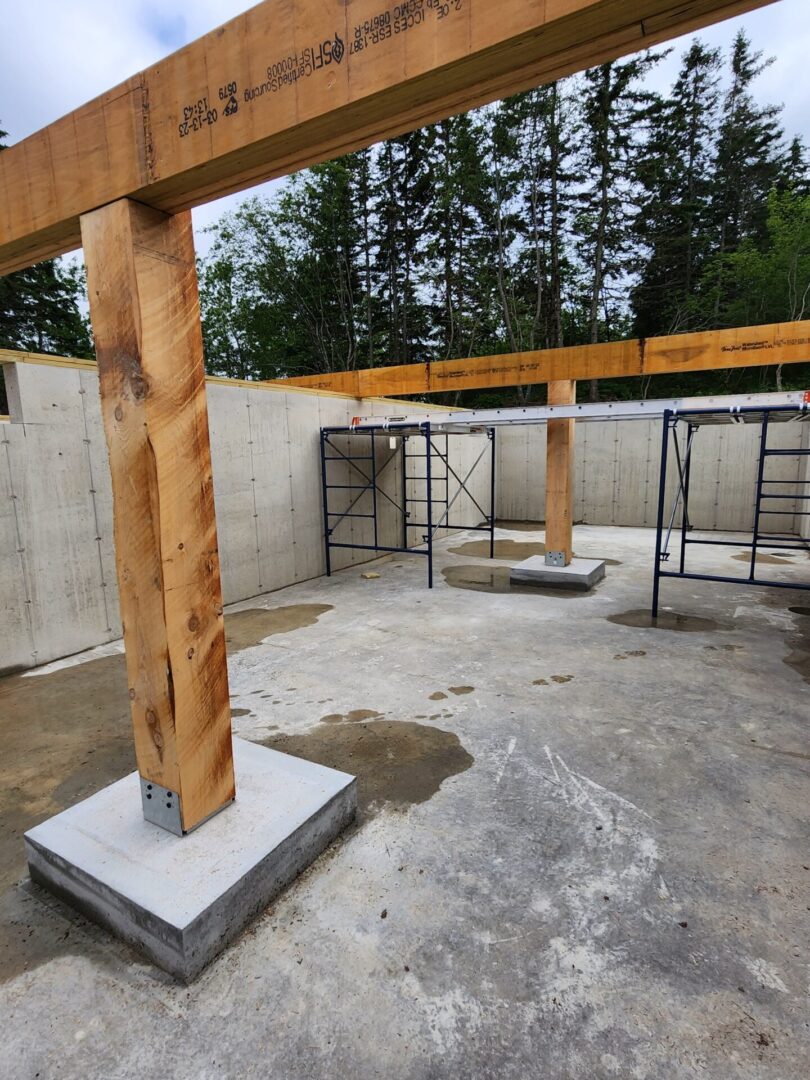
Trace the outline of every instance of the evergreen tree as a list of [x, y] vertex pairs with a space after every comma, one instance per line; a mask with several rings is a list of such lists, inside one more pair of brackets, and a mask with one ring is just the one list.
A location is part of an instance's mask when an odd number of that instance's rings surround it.
[[426, 207], [430, 197], [427, 152], [428, 131], [420, 130], [383, 143], [377, 156], [376, 173], [372, 186], [373, 202], [370, 236], [373, 247], [373, 279], [381, 308], [384, 313], [382, 334], [377, 335], [378, 345], [377, 362], [394, 364], [412, 362], [427, 355], [429, 317], [425, 301], [418, 287], [418, 268], [422, 251]]
[[481, 224], [475, 207], [479, 206], [483, 172], [479, 129], [470, 114], [464, 114], [438, 124], [430, 130], [430, 201], [424, 218], [427, 238], [420, 261], [423, 268], [421, 277], [431, 296], [432, 323], [435, 334], [432, 344], [434, 353], [440, 359], [472, 355], [482, 341], [488, 341], [492, 309]]
[[704, 279], [703, 313], [708, 326], [721, 326], [721, 311], [734, 299], [735, 285], [734, 280], [724, 274], [725, 256], [737, 250], [744, 241], [758, 242], [765, 237], [769, 193], [779, 180], [784, 168], [784, 157], [781, 151], [782, 130], [778, 123], [781, 106], [759, 105], [754, 99], [752, 87], [759, 74], [773, 62], [773, 58], [762, 61], [762, 52], [753, 52], [745, 32], [740, 30], [734, 40], [730, 60], [731, 83], [725, 98], [720, 125], [711, 204], [717, 258]]
[[[614, 333], [621, 314], [621, 293], [625, 292], [632, 251], [631, 225], [633, 218], [634, 180], [639, 128], [642, 120], [655, 101], [654, 95], [640, 87], [640, 82], [662, 55], [648, 52], [621, 62], [609, 62], [586, 72], [581, 82], [584, 148], [583, 171], [587, 178], [577, 225], [583, 274], [587, 342], [594, 344]], [[598, 400], [598, 380], [591, 380], [590, 400]]]
[[709, 223], [719, 90], [720, 53], [696, 40], [682, 58], [681, 68], [670, 95], [654, 103], [649, 116], [649, 132], [638, 161], [637, 175], [643, 191], [634, 228], [642, 246], [637, 283], [631, 295], [636, 335], [641, 337], [681, 332], [695, 328], [694, 293], [712, 246]]

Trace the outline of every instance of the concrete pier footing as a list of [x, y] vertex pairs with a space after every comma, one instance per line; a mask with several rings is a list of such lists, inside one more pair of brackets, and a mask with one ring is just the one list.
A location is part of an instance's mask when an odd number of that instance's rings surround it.
[[192, 981], [219, 952], [330, 844], [352, 819], [356, 808], [356, 779], [350, 775], [237, 739], [233, 742], [238, 794], [234, 803], [190, 835], [179, 837], [143, 819], [137, 772], [131, 774], [30, 830], [24, 837], [31, 878], [141, 950], [153, 962], [182, 981]]
[[510, 573], [510, 581], [514, 583], [573, 590], [587, 591], [605, 577], [605, 562], [601, 560], [575, 558], [566, 566], [548, 565], [542, 556], [533, 556], [513, 566]]

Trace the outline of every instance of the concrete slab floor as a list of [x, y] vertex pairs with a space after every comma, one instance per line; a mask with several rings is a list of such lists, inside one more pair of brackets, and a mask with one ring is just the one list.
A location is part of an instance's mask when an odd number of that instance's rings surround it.
[[[104, 933], [25, 882], [21, 831], [132, 768], [121, 657], [107, 649], [0, 682], [0, 850], [7, 888], [0, 902], [0, 1075], [17, 1077], [404, 1077], [805, 1077], [810, 1050], [808, 941], [810, 937], [810, 752], [807, 737], [810, 667], [810, 600], [805, 593], [693, 582], [664, 582], [662, 626], [648, 627], [653, 532], [580, 526], [574, 534], [577, 555], [609, 558], [608, 577], [588, 594], [508, 587], [509, 561], [456, 553], [463, 536], [439, 543], [437, 588], [426, 591], [424, 559], [396, 556], [374, 566], [380, 578], [363, 579], [361, 567], [238, 605], [228, 620], [236, 733], [359, 775], [358, 825], [311, 868], [189, 988], [179, 986]], [[798, 553], [766, 568], [775, 575], [810, 580], [810, 560]], [[701, 553], [696, 564], [744, 572], [732, 548]], [[498, 537], [530, 542], [533, 534], [501, 531]]]

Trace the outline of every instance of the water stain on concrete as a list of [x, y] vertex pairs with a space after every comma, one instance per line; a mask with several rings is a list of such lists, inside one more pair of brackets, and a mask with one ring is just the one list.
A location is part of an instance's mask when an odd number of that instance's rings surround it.
[[542, 685], [546, 686], [549, 685], [547, 680], [544, 678], [539, 678], [535, 680], [534, 679], [532, 685]]
[[455, 733], [410, 721], [374, 720], [357, 724], [321, 725], [305, 734], [277, 735], [263, 741], [263, 745], [355, 775], [358, 779], [358, 812], [361, 823], [385, 808], [400, 810], [426, 801], [436, 794], [445, 780], [470, 768], [475, 761], [462, 745]]
[[442, 573], [447, 584], [451, 587], [489, 593], [534, 595], [567, 599], [580, 598], [589, 594], [584, 591], [563, 590], [555, 588], [551, 589], [522, 584], [511, 584], [510, 579], [510, 567], [497, 567], [478, 565], [465, 565], [460, 564], [442, 568]]
[[646, 656], [646, 650], [631, 650], [624, 653], [616, 654], [613, 656], [614, 660], [625, 660], [629, 658], [633, 658]]
[[429, 695], [429, 700], [436, 701], [442, 700], [446, 699], [448, 695], [441, 691], [437, 691]]
[[0, 898], [0, 984], [11, 981], [19, 975], [58, 958], [75, 955], [106, 969], [113, 980], [120, 978], [120, 967], [144, 962], [132, 949], [40, 887], [27, 880], [7, 890]]
[[495, 521], [496, 527], [509, 531], [533, 532], [538, 531], [543, 531], [545, 528], [545, 521], [520, 521], [508, 519]]
[[561, 675], [553, 675], [550, 677], [552, 682], [559, 684], [564, 684], [569, 682], [574, 679], [574, 675]]
[[[546, 551], [546, 545], [542, 542], [516, 541], [509, 539], [496, 539], [494, 545], [494, 558], [498, 559], [518, 561], [537, 555], [543, 555]], [[490, 558], [490, 543], [488, 539], [467, 541], [459, 546], [447, 549], [450, 554], [472, 557]]]
[[35, 824], [77, 802], [136, 768], [135, 762], [125, 664], [121, 654], [101, 658], [38, 676], [12, 676], [0, 681], [0, 744], [4, 748], [0, 764], [0, 892], [19, 878], [26, 870], [21, 835]]
[[475, 688], [472, 686], [452, 686], [448, 688], [451, 693], [457, 696], [467, 695], [473, 692]]
[[810, 684], [810, 623], [803, 618], [798, 621], [796, 634], [788, 638], [788, 644], [790, 651], [784, 658], [784, 663], [794, 669], [806, 682]]
[[[114, 654], [39, 675], [15, 675], [0, 679], [0, 798], [0, 893], [26, 873], [22, 836], [28, 829], [136, 769], [124, 655]], [[276, 609], [254, 609], [225, 616], [225, 624], [230, 654], [255, 644], [263, 638], [313, 624], [321, 614], [332, 609], [330, 605], [295, 605]], [[249, 715], [249, 710], [233, 709], [233, 716]]]
[[355, 723], [383, 717], [383, 713], [373, 710], [365, 709], [352, 710], [345, 714], [329, 714], [321, 718], [321, 723], [333, 724], [342, 723]]
[[662, 629], [684, 632], [709, 632], [723, 630], [732, 630], [731, 626], [723, 624], [716, 620], [695, 616], [685, 615], [672, 612], [660, 612], [655, 620], [648, 609], [635, 609], [625, 612], [608, 616], [606, 620], [619, 625], [637, 628], [647, 629], [651, 628]]
[[314, 625], [322, 615], [333, 609], [333, 605], [313, 604], [298, 604], [269, 609], [259, 608], [248, 609], [230, 614], [225, 618], [226, 645], [230, 654], [259, 644], [266, 638]]
[[756, 744], [748, 744], [747, 748], [753, 750], [766, 752], [801, 760], [810, 761], [810, 753], [798, 751], [794, 751]]
[[[517, 562], [536, 555], [543, 555], [547, 552], [545, 542], [514, 541], [510, 539], [500, 539], [495, 541], [494, 548], [494, 558]], [[482, 539], [468, 542], [448, 549], [449, 554], [460, 555], [467, 557], [479, 557], [490, 558], [490, 544], [488, 539]], [[601, 559], [608, 566], [622, 566], [621, 560], [607, 559]], [[601, 558], [598, 556], [580, 556], [575, 553], [574, 557]]]
[[240, 708], [231, 709], [231, 717], [239, 717], [249, 715], [253, 715], [251, 711], [252, 710]]
[[[757, 563], [769, 565], [787, 565], [787, 557], [757, 552]], [[751, 553], [742, 552], [731, 556], [735, 561], [750, 564], [751, 560]]]

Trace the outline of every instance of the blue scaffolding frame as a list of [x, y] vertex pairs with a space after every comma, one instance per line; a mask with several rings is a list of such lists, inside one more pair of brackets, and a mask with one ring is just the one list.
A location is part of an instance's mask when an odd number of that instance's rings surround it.
[[[320, 437], [323, 518], [327, 577], [332, 574], [332, 550], [336, 548], [419, 555], [427, 557], [428, 587], [433, 588], [434, 537], [439, 529], [488, 532], [490, 541], [490, 559], [494, 556], [496, 462], [494, 428], [455, 430], [434, 426], [429, 423], [384, 423], [322, 428]], [[450, 436], [485, 433], [488, 441], [464, 477], [450, 465]], [[380, 540], [379, 506], [383, 498], [401, 514], [402, 546], [381, 545]], [[338, 539], [335, 535], [343, 523], [353, 519], [366, 519], [372, 522], [373, 544], [361, 544]], [[467, 486], [488, 451], [490, 461], [489, 508], [485, 511]], [[449, 512], [464, 491], [482, 516], [474, 524], [449, 524]], [[380, 478], [397, 459], [401, 469], [401, 504], [380, 486]], [[336, 483], [329, 476], [329, 461], [349, 463], [351, 476], [357, 483]], [[380, 468], [376, 441], [380, 437], [398, 439], [396, 450]], [[354, 439], [366, 437], [368, 453], [345, 452], [335, 441], [342, 437]], [[336, 510], [330, 509], [330, 492], [350, 491], [348, 507]], [[408, 461], [425, 461], [425, 475], [408, 474]], [[424, 497], [408, 497], [408, 483], [423, 485]], [[370, 514], [355, 509], [366, 493], [371, 495]], [[424, 529], [420, 542], [409, 547], [409, 532], [413, 529]], [[413, 506], [424, 506], [424, 519], [413, 520]], [[444, 482], [444, 497], [435, 497], [434, 484]], [[444, 463], [444, 476], [435, 472], [436, 463]], [[458, 485], [451, 498], [451, 476]], [[444, 508], [437, 521], [434, 512], [437, 507]], [[444, 436], [444, 448], [436, 443]], [[419, 447], [409, 453], [409, 445]]]
[[[804, 480], [771, 479], [766, 474], [766, 462], [774, 457], [810, 458], [810, 448], [789, 450], [767, 447], [769, 425], [775, 422], [810, 422], [810, 411], [806, 400], [802, 405], [743, 407], [730, 411], [714, 409], [664, 410], [663, 418], [652, 608], [653, 620], [658, 615], [661, 578], [675, 578], [745, 585], [810, 590], [810, 583], [759, 578], [757, 574], [757, 554], [760, 549], [810, 551], [810, 542], [797, 535], [775, 535], [763, 532], [763, 518], [785, 512], [767, 507], [770, 500], [790, 500], [807, 509], [793, 509], [793, 517], [810, 517], [810, 475]], [[751, 540], [700, 539], [689, 535], [695, 527], [689, 517], [689, 490], [693, 449], [698, 431], [704, 424], [719, 423], [757, 423], [761, 425], [755, 487], [754, 518]], [[744, 577], [686, 571], [686, 557], [688, 545], [750, 548], [751, 556], [748, 575]], [[677, 486], [669, 517], [666, 521], [666, 488], [670, 442], [673, 446], [677, 471]], [[681, 511], [678, 570], [665, 569], [670, 563], [670, 544], [679, 507]], [[770, 488], [779, 485], [793, 485], [801, 490], [772, 492]]]

